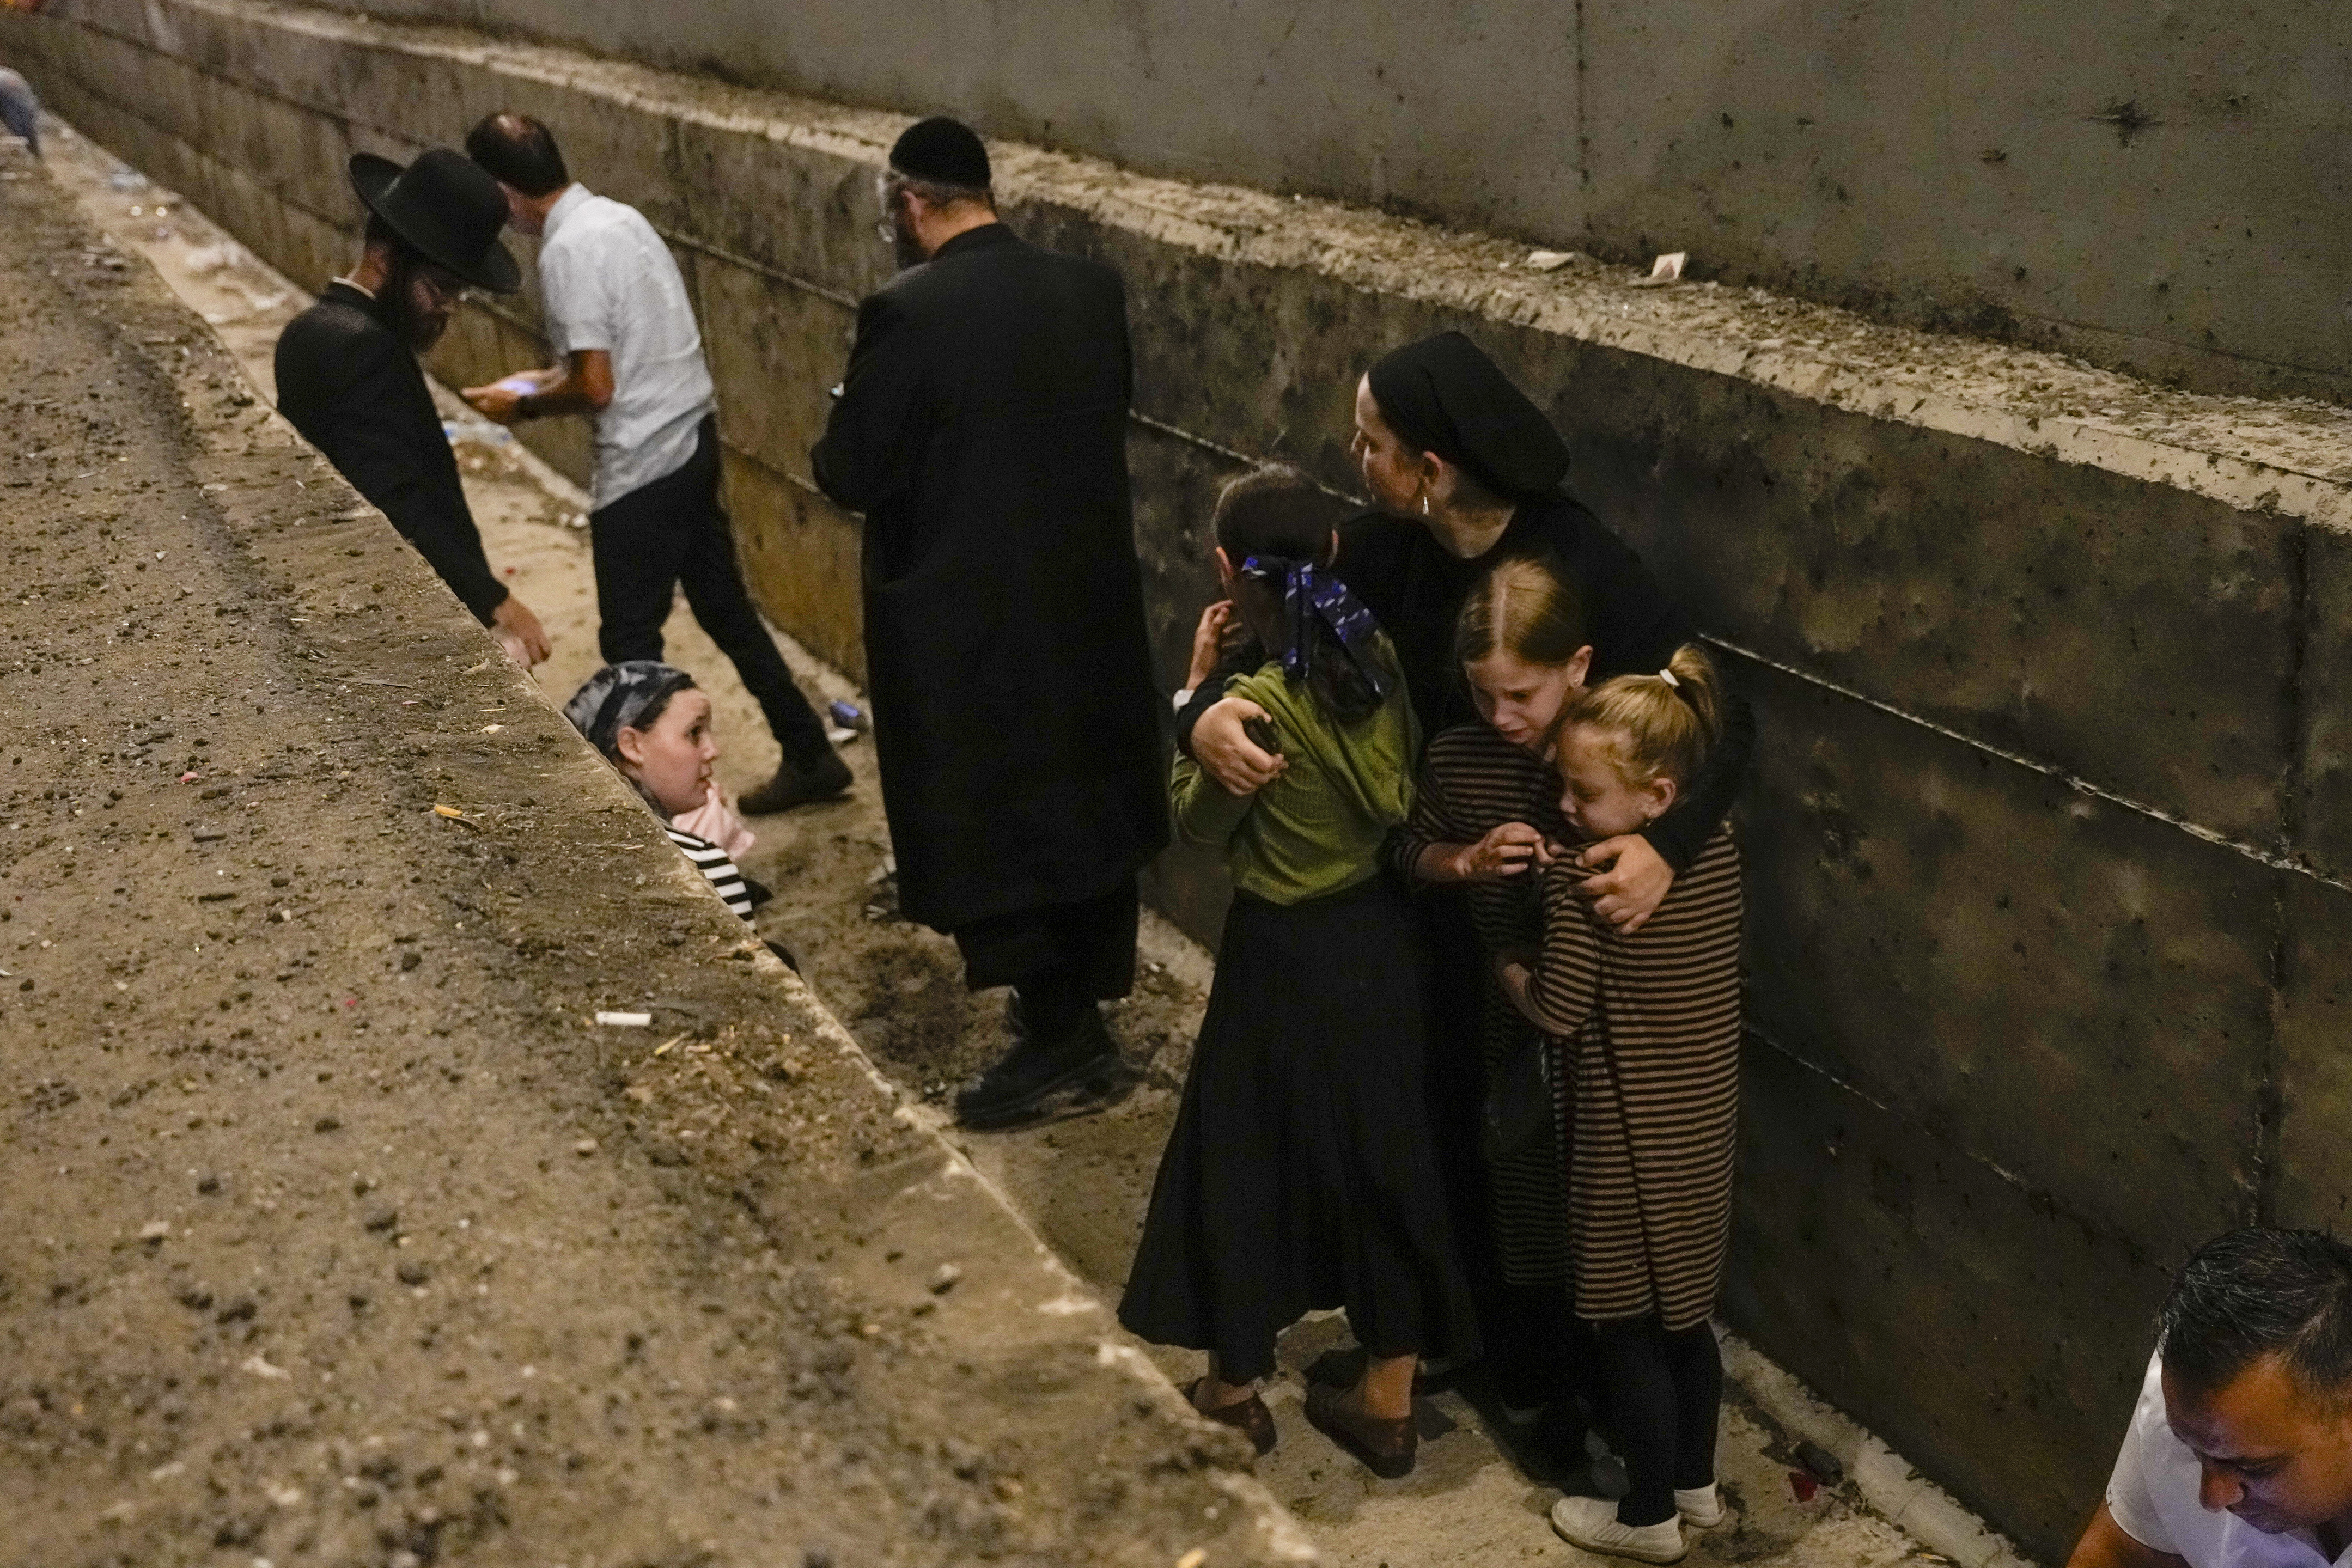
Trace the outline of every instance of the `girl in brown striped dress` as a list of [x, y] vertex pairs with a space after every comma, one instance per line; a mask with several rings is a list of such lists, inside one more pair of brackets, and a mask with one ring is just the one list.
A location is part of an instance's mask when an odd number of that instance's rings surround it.
[[[1502, 562], [1469, 591], [1459, 612], [1452, 653], [1483, 722], [1453, 727], [1433, 738], [1425, 754], [1414, 811], [1393, 842], [1398, 868], [1412, 884], [1460, 887], [1480, 946], [1488, 956], [1530, 948], [1541, 939], [1540, 878], [1557, 849], [1572, 836], [1558, 807], [1560, 787], [1545, 746], [1561, 706], [1580, 691], [1592, 654], [1576, 587], [1539, 559], [1519, 559]], [[1498, 1315], [1507, 1406], [1545, 1408], [1557, 1447], [1573, 1460], [1583, 1456], [1575, 1329], [1567, 1317], [1569, 1263], [1565, 1152], [1570, 1113], [1566, 1080], [1554, 1061], [1545, 1077], [1554, 1092], [1553, 1114], [1531, 1116], [1510, 1148], [1488, 1139], [1484, 1166], [1487, 1230], [1505, 1295]], [[1547, 1051], [1543, 1032], [1520, 1016], [1494, 985], [1491, 956], [1476, 959], [1478, 1070], [1491, 1083], [1523, 1052]]]
[[[1708, 1319], [1716, 1304], [1728, 1230], [1741, 1035], [1739, 859], [1728, 827], [1719, 827], [1645, 926], [1629, 935], [1603, 926], [1566, 867], [1545, 875], [1543, 946], [1533, 960], [1505, 958], [1497, 976], [1517, 1009], [1563, 1044], [1570, 1061], [1574, 1113], [1568, 1214], [1576, 1314], [1594, 1327], [1600, 1367], [1632, 1488], [1618, 1504], [1590, 1497], [1563, 1497], [1551, 1512], [1555, 1530], [1578, 1547], [1664, 1564], [1685, 1554], [1685, 1521], [1705, 1528], [1724, 1517], [1712, 1470], [1722, 1372]], [[1563, 814], [1578, 840], [1631, 832], [1664, 811], [1698, 770], [1717, 728], [1718, 679], [1702, 650], [1685, 645], [1657, 674], [1620, 676], [1577, 696], [1563, 712], [1554, 743]]]

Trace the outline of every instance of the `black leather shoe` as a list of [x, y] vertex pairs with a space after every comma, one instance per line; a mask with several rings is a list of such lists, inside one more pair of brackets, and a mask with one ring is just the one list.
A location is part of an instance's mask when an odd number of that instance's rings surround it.
[[1185, 1386], [1181, 1392], [1203, 1418], [1238, 1430], [1250, 1439], [1257, 1456], [1264, 1457], [1276, 1446], [1278, 1436], [1274, 1419], [1260, 1396], [1254, 1392], [1240, 1401], [1210, 1410], [1200, 1410], [1196, 1401], [1197, 1391], [1204, 1378]]
[[1354, 1456], [1376, 1475], [1387, 1479], [1400, 1479], [1412, 1472], [1417, 1458], [1418, 1432], [1413, 1416], [1388, 1420], [1348, 1408], [1342, 1391], [1321, 1385], [1309, 1385], [1304, 1408], [1309, 1422]]
[[745, 815], [777, 814], [804, 804], [835, 799], [847, 793], [854, 780], [850, 768], [839, 756], [829, 749], [817, 761], [800, 768], [786, 759], [769, 781], [740, 797], [740, 807]]
[[1025, 1035], [999, 1061], [956, 1097], [958, 1119], [966, 1126], [982, 1128], [1005, 1125], [1025, 1118], [1054, 1095], [1071, 1087], [1106, 1077], [1120, 1064], [1120, 1055], [1096, 1007], [1088, 1006], [1072, 1027], [1052, 1040], [1042, 1041]]

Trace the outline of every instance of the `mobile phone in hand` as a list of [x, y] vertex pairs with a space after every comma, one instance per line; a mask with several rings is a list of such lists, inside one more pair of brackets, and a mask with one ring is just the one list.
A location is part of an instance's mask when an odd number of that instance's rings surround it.
[[1243, 727], [1245, 737], [1255, 745], [1268, 754], [1278, 757], [1282, 755], [1278, 735], [1267, 718], [1254, 715], [1244, 719]]

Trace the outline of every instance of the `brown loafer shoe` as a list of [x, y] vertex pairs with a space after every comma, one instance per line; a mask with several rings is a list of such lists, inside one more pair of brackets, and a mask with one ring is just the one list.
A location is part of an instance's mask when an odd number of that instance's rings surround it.
[[1349, 1410], [1342, 1403], [1343, 1391], [1322, 1385], [1312, 1385], [1307, 1391], [1304, 1408], [1310, 1422], [1382, 1479], [1402, 1479], [1413, 1469], [1417, 1456], [1418, 1434], [1413, 1418], [1383, 1419]]
[[[1268, 1408], [1258, 1395], [1253, 1393], [1244, 1399], [1212, 1410], [1202, 1411], [1194, 1404], [1194, 1412], [1204, 1418], [1237, 1429], [1250, 1439], [1257, 1455], [1265, 1456], [1276, 1446], [1277, 1431]], [[1203, 1378], [1185, 1386], [1182, 1391], [1189, 1404], [1192, 1401]]]

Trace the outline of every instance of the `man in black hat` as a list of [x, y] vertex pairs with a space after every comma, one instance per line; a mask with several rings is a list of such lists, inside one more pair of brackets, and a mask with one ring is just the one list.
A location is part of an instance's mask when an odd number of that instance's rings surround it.
[[498, 241], [508, 210], [497, 183], [459, 153], [434, 148], [405, 168], [364, 152], [351, 157], [350, 178], [370, 214], [360, 260], [285, 329], [276, 348], [275, 371], [280, 412], [415, 547], [477, 619], [494, 629], [509, 653], [528, 666], [547, 658], [550, 644], [537, 617], [499, 580], [488, 563], [447, 439], [416, 358], [442, 337], [456, 304], [469, 287], [509, 294], [520, 286], [518, 266]]
[[905, 915], [956, 936], [971, 988], [1013, 985], [1017, 1043], [956, 1103], [967, 1124], [1002, 1123], [1030, 1113], [1063, 1089], [1101, 1079], [1119, 1060], [1096, 1005], [1131, 988], [1138, 914], [1137, 871], [1168, 842], [1160, 732], [1132, 528], [1124, 446], [1132, 375], [1121, 281], [1108, 267], [1027, 246], [996, 219], [987, 153], [977, 136], [953, 120], [928, 119], [898, 140], [880, 185], [882, 226], [908, 269], [862, 304], [848, 371], [813, 462], [817, 483], [842, 506], [864, 513], [865, 635], [881, 779]]

